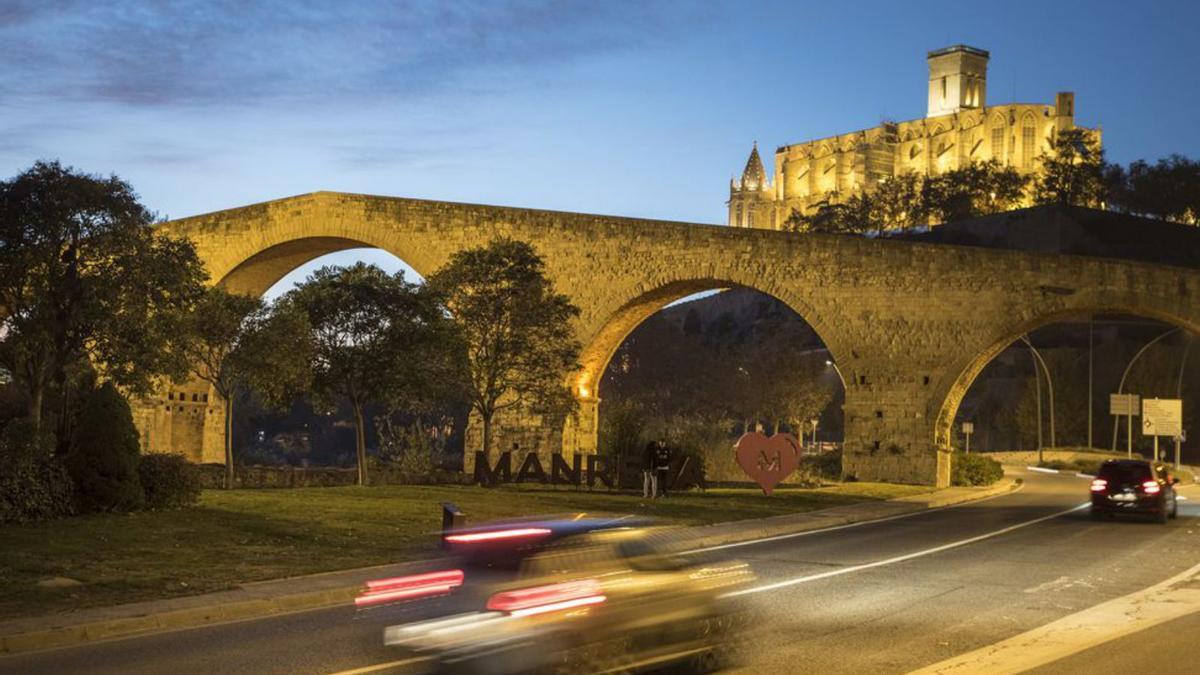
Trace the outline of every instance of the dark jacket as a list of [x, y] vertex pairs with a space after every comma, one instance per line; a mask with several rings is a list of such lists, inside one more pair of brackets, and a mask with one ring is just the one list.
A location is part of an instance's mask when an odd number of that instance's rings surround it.
[[657, 470], [664, 470], [669, 469], [671, 460], [671, 450], [665, 446], [660, 447], [656, 447], [654, 451], [654, 463], [653, 468]]
[[657, 443], [651, 440], [644, 449], [643, 458], [643, 470], [650, 471], [654, 470], [655, 466], [655, 456], [657, 449]]

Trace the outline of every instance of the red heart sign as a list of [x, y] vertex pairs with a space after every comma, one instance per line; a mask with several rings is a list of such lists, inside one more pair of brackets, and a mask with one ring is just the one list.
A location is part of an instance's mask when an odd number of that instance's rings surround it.
[[797, 469], [800, 455], [798, 441], [790, 434], [782, 433], [767, 437], [759, 432], [749, 432], [740, 437], [735, 446], [735, 455], [738, 463], [748, 476], [758, 483], [766, 495], [770, 495], [775, 487]]

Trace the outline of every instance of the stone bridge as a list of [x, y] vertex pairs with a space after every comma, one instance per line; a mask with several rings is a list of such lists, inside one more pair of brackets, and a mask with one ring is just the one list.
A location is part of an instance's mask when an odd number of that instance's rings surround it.
[[[213, 281], [237, 292], [261, 294], [295, 267], [326, 253], [369, 246], [390, 252], [427, 277], [456, 251], [506, 236], [530, 242], [543, 257], [555, 285], [583, 310], [574, 327], [583, 346], [580, 369], [570, 381], [580, 403], [580, 414], [561, 428], [549, 428], [535, 417], [513, 418], [499, 425], [496, 448], [507, 448], [516, 440], [523, 449], [570, 453], [595, 453], [600, 377], [618, 346], [639, 323], [670, 302], [703, 290], [741, 286], [769, 294], [790, 306], [812, 326], [831, 352], [845, 385], [845, 471], [861, 479], [945, 485], [949, 479], [954, 419], [964, 394], [982, 368], [1017, 337], [1041, 325], [1090, 313], [1125, 313], [1155, 318], [1200, 332], [1200, 271], [1132, 262], [842, 236], [792, 233], [697, 224], [325, 192], [319, 192], [168, 222], [162, 229], [193, 239]], [[222, 412], [212, 393], [195, 385], [176, 388], [138, 411], [147, 449], [179, 452], [201, 461], [221, 461]], [[468, 433], [468, 450], [477, 443]]]

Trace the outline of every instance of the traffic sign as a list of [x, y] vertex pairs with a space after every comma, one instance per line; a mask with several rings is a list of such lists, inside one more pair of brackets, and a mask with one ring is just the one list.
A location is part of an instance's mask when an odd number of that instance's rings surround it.
[[1139, 396], [1136, 394], [1110, 394], [1110, 414], [1115, 415], [1127, 416], [1131, 415], [1135, 416], [1139, 414]]
[[965, 434], [970, 434], [974, 432], [974, 427], [972, 422], [963, 422], [962, 427], [962, 432]]
[[1176, 437], [1182, 433], [1182, 401], [1178, 399], [1144, 399], [1143, 404], [1143, 434], [1147, 436], [1165, 436]]

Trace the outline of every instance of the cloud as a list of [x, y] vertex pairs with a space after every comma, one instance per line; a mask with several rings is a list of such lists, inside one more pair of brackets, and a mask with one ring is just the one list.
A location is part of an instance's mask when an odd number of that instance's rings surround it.
[[695, 16], [670, 4], [635, 2], [572, 3], [538, 0], [504, 3], [487, 0], [328, 3], [299, 0], [272, 2], [217, 1], [141, 2], [14, 1], [0, 11], [0, 99], [28, 102], [94, 101], [138, 108], [229, 106], [305, 107], [391, 99], [403, 101], [441, 93], [457, 93], [518, 85], [528, 70], [567, 64], [599, 53], [650, 46]]

